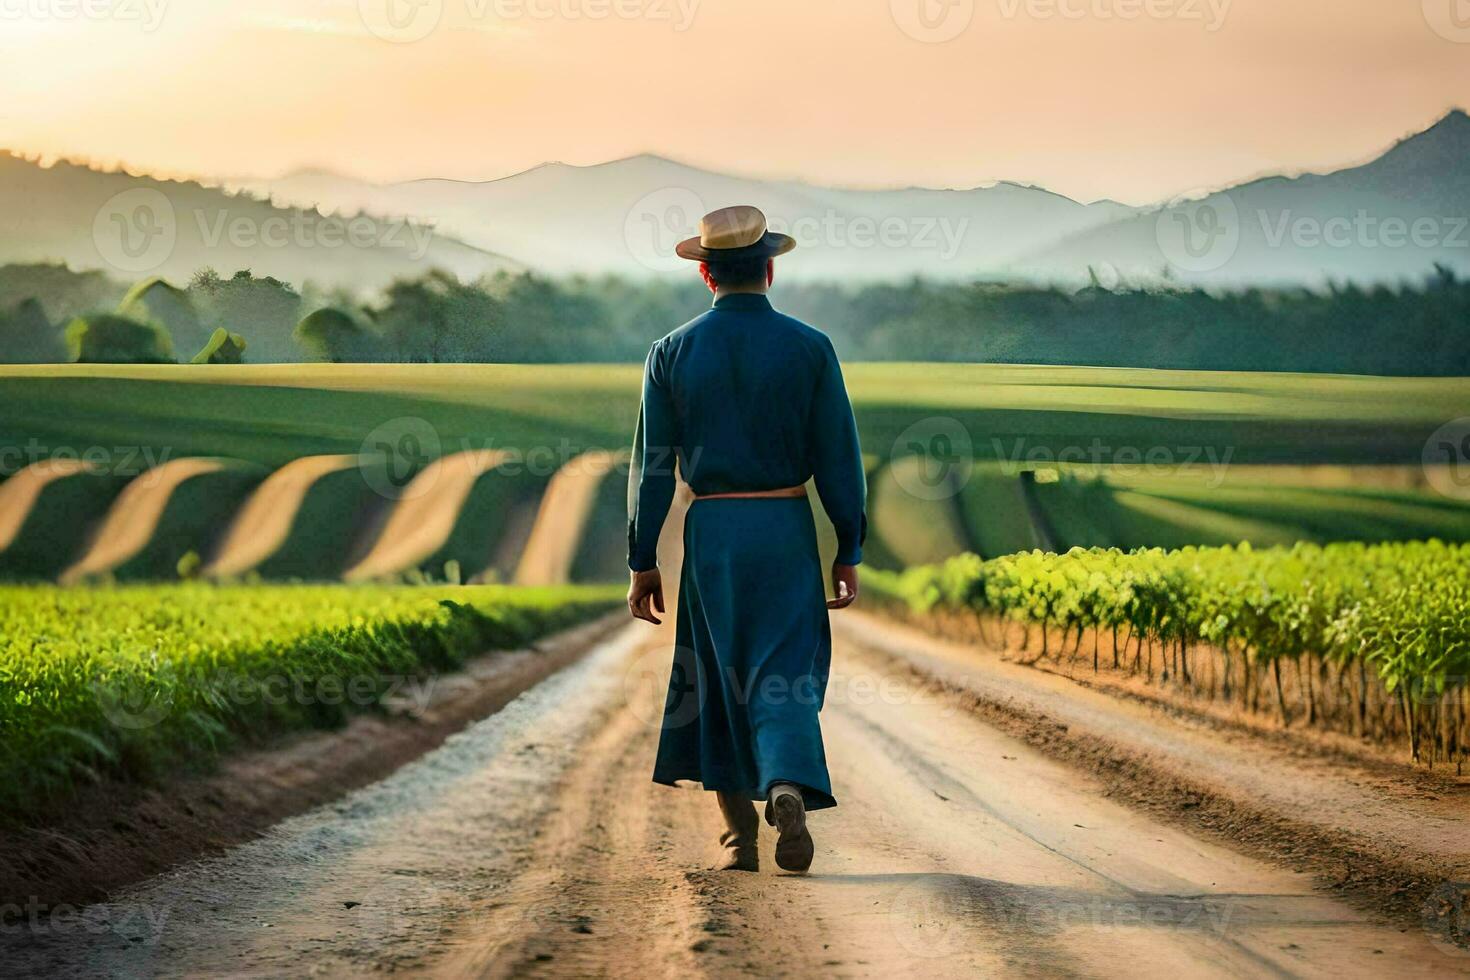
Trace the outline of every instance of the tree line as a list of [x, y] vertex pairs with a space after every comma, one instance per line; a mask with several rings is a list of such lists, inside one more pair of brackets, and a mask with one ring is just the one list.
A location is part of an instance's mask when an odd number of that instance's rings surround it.
[[[547, 277], [531, 273], [502, 273], [466, 284], [439, 270], [395, 282], [372, 297], [320, 291], [241, 271], [226, 278], [207, 268], [181, 287], [154, 278], [128, 288], [96, 272], [76, 272], [57, 265], [0, 266], [0, 362], [124, 361], [373, 362], [621, 362], [641, 360], [652, 341], [709, 306], [709, 294], [693, 275], [654, 281]], [[1420, 282], [1395, 287], [1342, 284], [1325, 290], [1251, 289], [1223, 292], [1173, 286], [1090, 285], [1080, 290], [1020, 283], [777, 284], [777, 307], [827, 331], [842, 357], [852, 360], [919, 360], [1444, 376], [1470, 376], [1470, 282], [1438, 266]]]

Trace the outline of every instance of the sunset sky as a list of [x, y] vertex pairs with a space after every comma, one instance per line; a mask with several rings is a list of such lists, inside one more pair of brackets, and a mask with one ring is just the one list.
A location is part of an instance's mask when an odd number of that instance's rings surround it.
[[1470, 7], [1464, 0], [354, 0], [0, 0], [0, 145], [28, 153], [84, 157], [167, 175], [266, 176], [302, 167], [328, 168], [381, 181], [430, 175], [491, 179], [549, 160], [586, 164], [652, 151], [712, 169], [845, 185], [967, 187], [1002, 179], [1034, 183], [1086, 200], [1107, 196], [1138, 204], [1268, 171], [1315, 169], [1357, 161], [1470, 99]]

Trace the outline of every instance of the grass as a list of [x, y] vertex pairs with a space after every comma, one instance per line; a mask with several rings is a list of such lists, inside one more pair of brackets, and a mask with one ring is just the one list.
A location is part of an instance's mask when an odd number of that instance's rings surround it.
[[[274, 466], [309, 453], [359, 452], [367, 434], [390, 419], [422, 418], [431, 424], [444, 452], [473, 448], [623, 449], [632, 437], [640, 368], [630, 365], [312, 365], [212, 366], [37, 365], [0, 368], [0, 399], [10, 408], [0, 423], [0, 447], [150, 447], [155, 454], [232, 456]], [[1157, 371], [1131, 369], [994, 365], [861, 363], [845, 368], [866, 451], [887, 458], [907, 427], [933, 417], [954, 417], [968, 428], [980, 460], [1100, 446], [1108, 456], [1118, 449], [1216, 447], [1236, 463], [1418, 463], [1425, 440], [1442, 422], [1461, 416], [1470, 400], [1470, 379], [1404, 379], [1272, 373]]]
[[422, 680], [459, 667], [468, 657], [489, 650], [521, 647], [541, 635], [617, 606], [622, 596], [617, 587], [559, 587], [555, 588], [362, 586], [213, 586], [184, 584], [106, 588], [0, 587], [0, 604], [6, 611], [0, 659], [0, 810], [10, 815], [63, 797], [79, 783], [104, 778], [147, 780], [180, 767], [201, 765], [235, 745], [296, 728], [339, 726], [353, 711], [383, 711], [402, 698], [423, 692]]
[[[79, 469], [44, 481], [34, 479], [29, 487], [7, 483], [0, 486], [0, 506], [8, 509], [0, 523], [10, 522], [0, 537], [0, 580], [19, 580], [54, 577], [86, 546], [88, 529], [103, 518], [109, 506], [129, 480], [126, 476], [104, 474]], [[6, 499], [21, 490], [34, 490], [34, 496], [21, 495], [16, 499]]]
[[[229, 545], [236, 546], [235, 534], [250, 537], [248, 545], [268, 550], [268, 556], [250, 569], [250, 573], [269, 579], [321, 580], [339, 578], [361, 546], [358, 536], [361, 528], [374, 526], [378, 516], [389, 503], [365, 478], [367, 463], [360, 462], [324, 474], [313, 480], [302, 495], [294, 513], [272, 515], [290, 519], [283, 538], [262, 540], [263, 529], [259, 526], [231, 528]], [[206, 569], [205, 575], [231, 577], [228, 570]], [[290, 506], [273, 499], [271, 507]]]
[[172, 490], [152, 532], [139, 550], [112, 567], [103, 570], [103, 574], [119, 580], [154, 580], [178, 577], [180, 563], [199, 542], [211, 540], [220, 534], [244, 501], [265, 476], [263, 469], [255, 465], [230, 462], [219, 470], [195, 476], [182, 482]]
[[494, 567], [498, 547], [511, 530], [509, 526], [517, 515], [530, 521], [548, 480], [523, 472], [508, 473], [498, 469], [478, 479], [461, 508], [449, 537], [436, 552], [417, 566], [425, 573], [443, 579], [446, 565], [454, 562], [465, 580], [488, 572], [500, 580], [508, 580], [514, 570], [514, 561], [504, 560], [498, 567]]
[[[1270, 480], [1269, 467], [1224, 475], [1220, 486], [1198, 474], [1190, 476], [1152, 475], [1112, 468], [1074, 472], [1063, 466], [1051, 481], [1034, 484], [1035, 498], [1061, 552], [1073, 547], [1162, 548], [1250, 543], [1260, 548], [1302, 541], [1400, 541], [1433, 538], [1449, 541], [1470, 541], [1470, 506], [1426, 492], [1346, 486], [1306, 486]], [[996, 463], [976, 463], [956, 497], [930, 501], [905, 491], [894, 470], [915, 465], [915, 459], [902, 459], [870, 476], [868, 563], [889, 570], [931, 563], [968, 550], [989, 558], [1046, 547], [1024, 503], [1019, 475]], [[1287, 469], [1282, 479], [1302, 479], [1302, 475]]]
[[1178, 548], [1190, 545], [1221, 545], [1248, 541], [1256, 546], [1287, 545], [1297, 541], [1396, 541], [1433, 538], [1449, 541], [1470, 541], [1470, 506], [1428, 492], [1351, 487], [1298, 486], [1228, 479], [1217, 487], [1195, 479], [1110, 474], [1101, 479], [1074, 477], [1065, 473], [1058, 482], [1038, 485], [1037, 494], [1058, 536], [1058, 547]]
[[[1428, 434], [1470, 406], [1470, 379], [1406, 379], [1290, 374], [1000, 365], [863, 363], [846, 367], [873, 488], [870, 557], [884, 568], [933, 560], [966, 548], [992, 557], [1039, 545], [1015, 480], [1017, 470], [1080, 455], [1105, 463], [1156, 452], [1207, 471], [1212, 461], [1253, 468], [1252, 484], [1232, 480], [1222, 488], [1108, 468], [1106, 486], [1038, 483], [1035, 496], [1062, 544], [1134, 546], [1306, 540], [1470, 537], [1467, 505], [1407, 491], [1397, 494], [1290, 485], [1262, 472], [1300, 467], [1419, 467]], [[631, 440], [641, 370], [633, 365], [309, 365], [181, 366], [48, 365], [0, 367], [0, 396], [11, 409], [0, 420], [0, 437], [0, 467], [31, 454], [99, 450], [106, 459], [161, 461], [195, 455], [224, 456], [274, 467], [311, 454], [355, 454], [408, 430], [425, 435], [424, 457], [492, 447], [522, 450], [544, 468], [589, 449], [623, 450]], [[908, 496], [884, 465], [941, 420], [958, 420], [969, 434], [975, 466], [957, 500], [933, 503]], [[574, 564], [578, 577], [620, 576], [624, 530], [620, 490], [605, 486]], [[356, 529], [323, 493], [324, 513], [293, 528], [291, 546], [265, 574], [333, 574], [311, 555], [320, 536], [340, 544]], [[468, 576], [487, 561], [484, 528], [503, 507], [492, 500], [457, 525], [452, 540], [421, 564], [435, 578], [453, 561]], [[173, 552], [148, 567], [166, 570]]]
[[975, 466], [959, 498], [962, 512], [971, 543], [970, 550], [989, 556], [1008, 554], [1041, 546], [1041, 541], [1026, 510], [1017, 477], [1004, 472], [999, 464], [980, 464]]
[[927, 462], [920, 457], [910, 456], [896, 460], [872, 476], [869, 483], [869, 549], [884, 567], [904, 567], [935, 562], [969, 549], [970, 541], [954, 496], [943, 496], [933, 499], [910, 492], [912, 488], [925, 489], [921, 471]]
[[627, 478], [625, 470], [615, 468], [599, 481], [592, 506], [570, 568], [570, 580], [576, 582], [617, 581], [626, 579], [628, 542]]

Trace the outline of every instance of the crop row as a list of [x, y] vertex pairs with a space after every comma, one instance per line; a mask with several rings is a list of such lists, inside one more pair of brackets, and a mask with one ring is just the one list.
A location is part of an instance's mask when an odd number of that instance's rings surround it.
[[521, 647], [536, 637], [606, 610], [618, 602], [617, 590], [601, 587], [222, 586], [185, 585], [63, 589], [46, 586], [0, 587], [0, 605], [5, 611], [0, 654], [0, 813], [17, 813], [97, 778], [145, 779], [178, 766], [203, 763], [230, 745], [295, 728], [336, 726], [352, 711], [412, 711], [426, 696], [433, 678], [483, 651]]
[[1127, 671], [1253, 712], [1276, 712], [1283, 724], [1304, 723], [1367, 738], [1405, 738], [1414, 760], [1462, 759], [1470, 743], [1465, 702], [1470, 666], [1470, 545], [1429, 542], [1370, 544], [1351, 543], [1254, 549], [1244, 546], [1131, 551], [1074, 549], [1064, 554], [1026, 552], [985, 561], [972, 554], [895, 574], [870, 576], [878, 592], [903, 602], [919, 617], [967, 619], [987, 642], [1009, 647], [1013, 624], [1024, 624], [1022, 648], [1031, 659], [1091, 660], [1093, 668]]

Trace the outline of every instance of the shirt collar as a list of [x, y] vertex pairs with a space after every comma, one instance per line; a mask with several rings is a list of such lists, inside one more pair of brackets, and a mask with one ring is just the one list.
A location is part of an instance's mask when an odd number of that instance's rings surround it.
[[717, 299], [713, 304], [714, 309], [725, 311], [770, 311], [772, 307], [767, 296], [759, 293], [733, 293]]

